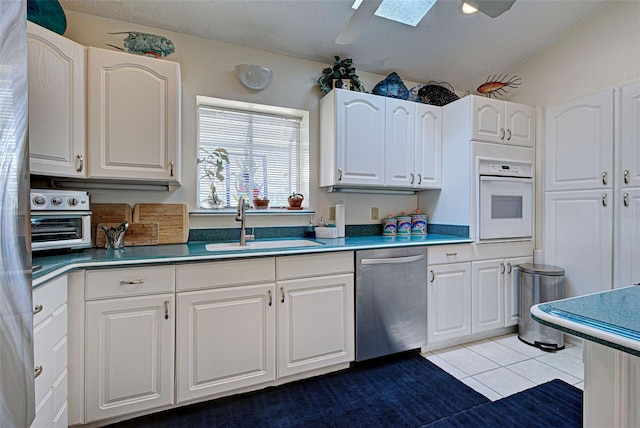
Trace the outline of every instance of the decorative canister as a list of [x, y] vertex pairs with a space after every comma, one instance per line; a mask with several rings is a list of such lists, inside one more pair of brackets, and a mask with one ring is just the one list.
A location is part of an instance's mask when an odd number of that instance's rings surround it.
[[397, 227], [397, 222], [396, 218], [395, 218], [390, 215], [389, 216], [389, 217], [383, 219], [382, 221], [383, 225], [383, 229], [382, 234], [385, 236], [394, 236], [396, 235]]
[[401, 215], [396, 217], [397, 221], [397, 234], [400, 235], [410, 235], [411, 233], [411, 217], [403, 212], [402, 211]]
[[420, 235], [427, 235], [427, 214], [420, 214], [417, 210], [416, 213], [411, 215], [411, 234]]

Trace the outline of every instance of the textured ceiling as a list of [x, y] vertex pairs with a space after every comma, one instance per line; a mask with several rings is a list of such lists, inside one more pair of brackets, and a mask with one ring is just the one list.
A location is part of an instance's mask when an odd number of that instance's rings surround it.
[[330, 64], [334, 55], [353, 59], [356, 69], [385, 75], [395, 70], [404, 80], [423, 82], [433, 80], [450, 82], [458, 91], [473, 90], [490, 75], [508, 73], [519, 64], [561, 36], [609, 0], [517, 0], [510, 10], [493, 19], [480, 13], [469, 15], [460, 14], [460, 0], [439, 0], [425, 18], [414, 28], [374, 16], [357, 39], [349, 47], [335, 44], [336, 38], [353, 13], [351, 0], [249, 0], [59, 0], [64, 9], [153, 27]]

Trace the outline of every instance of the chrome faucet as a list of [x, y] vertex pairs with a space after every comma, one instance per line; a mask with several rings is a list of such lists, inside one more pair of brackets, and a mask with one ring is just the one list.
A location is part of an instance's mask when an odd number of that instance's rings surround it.
[[239, 246], [246, 246], [246, 236], [245, 223], [246, 211], [245, 213], [246, 208], [245, 204], [244, 197], [240, 197], [237, 209], [235, 220], [241, 222], [240, 241]]

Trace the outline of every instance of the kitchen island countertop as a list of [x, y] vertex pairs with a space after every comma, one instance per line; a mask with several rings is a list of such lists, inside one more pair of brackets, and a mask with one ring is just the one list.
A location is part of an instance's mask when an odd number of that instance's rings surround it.
[[[126, 247], [122, 250], [91, 249], [46, 256], [33, 255], [33, 265], [39, 265], [43, 267], [33, 273], [33, 284], [34, 288], [55, 277], [71, 270], [95, 267], [115, 267], [128, 265], [162, 263], [172, 263], [257, 257], [308, 254], [328, 252], [397, 247], [470, 243], [473, 239], [447, 235], [429, 234], [421, 236], [364, 236], [330, 239], [312, 239], [322, 245], [307, 247], [291, 247], [229, 251], [208, 251], [204, 248], [211, 241], [149, 246]], [[282, 238], [283, 241], [291, 238]]]

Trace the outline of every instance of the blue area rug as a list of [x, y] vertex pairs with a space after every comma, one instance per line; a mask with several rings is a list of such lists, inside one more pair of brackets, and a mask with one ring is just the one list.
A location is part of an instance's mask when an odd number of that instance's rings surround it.
[[483, 427], [497, 427], [546, 428], [550, 427], [559, 428], [573, 428], [582, 427], [582, 413], [583, 394], [581, 390], [560, 380], [556, 379], [494, 402], [486, 403], [424, 426], [430, 428]]
[[143, 428], [266, 427], [348, 427], [385, 427], [441, 428], [460, 427], [577, 428], [582, 426], [582, 391], [557, 379], [494, 402], [487, 399], [416, 353], [411, 353], [358, 364], [346, 370], [255, 392], [232, 396], [132, 419], [110, 426], [121, 428]]
[[390, 359], [377, 359], [339, 372], [246, 394], [238, 395], [180, 408], [130, 420], [114, 425], [118, 427], [179, 427], [184, 428], [209, 427], [418, 427], [490, 401], [489, 400], [417, 354], [413, 353]]

